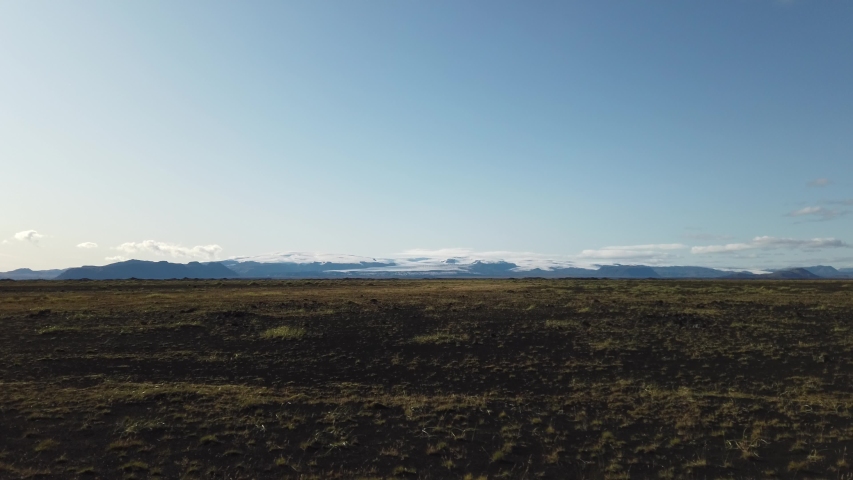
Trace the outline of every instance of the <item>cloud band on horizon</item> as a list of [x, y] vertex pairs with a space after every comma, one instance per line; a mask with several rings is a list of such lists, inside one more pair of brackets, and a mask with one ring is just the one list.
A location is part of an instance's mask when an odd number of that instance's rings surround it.
[[215, 260], [223, 249], [221, 246], [215, 244], [207, 245], [199, 245], [191, 247], [185, 247], [175, 244], [150, 240], [145, 240], [141, 242], [125, 242], [114, 249], [128, 254], [141, 253], [151, 253], [157, 255], [169, 255], [173, 257], [196, 258], [211, 260]]
[[834, 238], [816, 238], [803, 240], [788, 238], [782, 238], [766, 236], [760, 236], [754, 238], [751, 242], [745, 243], [733, 243], [721, 245], [695, 246], [691, 248], [691, 253], [698, 254], [728, 253], [754, 249], [778, 249], [782, 248], [795, 249], [805, 249], [812, 250], [828, 248], [846, 248], [851, 246], [848, 243]]

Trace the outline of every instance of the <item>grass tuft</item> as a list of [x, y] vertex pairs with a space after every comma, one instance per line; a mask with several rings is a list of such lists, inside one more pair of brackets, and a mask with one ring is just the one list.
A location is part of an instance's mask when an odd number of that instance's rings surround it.
[[462, 334], [455, 334], [443, 332], [436, 333], [425, 335], [420, 335], [413, 338], [412, 342], [420, 344], [441, 344], [463, 342], [468, 340], [468, 335]]
[[277, 339], [292, 340], [299, 339], [305, 336], [306, 330], [303, 328], [287, 326], [282, 326], [265, 330], [260, 337], [268, 339]]
[[40, 442], [35, 448], [35, 452], [40, 452], [52, 450], [56, 448], [60, 443], [55, 440], [51, 439], [47, 439]]

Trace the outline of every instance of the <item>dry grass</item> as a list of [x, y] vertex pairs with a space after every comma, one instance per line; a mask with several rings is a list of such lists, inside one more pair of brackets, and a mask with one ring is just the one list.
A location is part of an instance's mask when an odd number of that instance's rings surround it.
[[262, 338], [271, 339], [279, 339], [290, 340], [299, 339], [305, 336], [306, 330], [303, 328], [287, 326], [281, 326], [268, 329], [261, 334]]
[[464, 334], [458, 334], [443, 332], [429, 334], [416, 336], [412, 339], [412, 342], [420, 344], [442, 344], [463, 342], [468, 340], [468, 336]]
[[273, 478], [614, 478], [844, 478], [850, 474], [846, 450], [853, 438], [853, 407], [848, 390], [853, 378], [853, 282], [793, 282], [526, 280], [163, 282], [0, 282], [0, 427], [0, 478], [54, 477]]

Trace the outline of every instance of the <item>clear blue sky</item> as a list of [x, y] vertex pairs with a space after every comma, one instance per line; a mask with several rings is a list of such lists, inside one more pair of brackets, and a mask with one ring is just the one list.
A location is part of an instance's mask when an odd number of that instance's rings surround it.
[[590, 263], [651, 263], [762, 267], [815, 263], [853, 266], [853, 118], [853, 2], [749, 0], [704, 2], [337, 1], [333, 2], [9, 1], [0, 3], [0, 268], [44, 268], [106, 263], [113, 257], [187, 260], [297, 251], [386, 256], [413, 249], [465, 248], [473, 252], [532, 252]]

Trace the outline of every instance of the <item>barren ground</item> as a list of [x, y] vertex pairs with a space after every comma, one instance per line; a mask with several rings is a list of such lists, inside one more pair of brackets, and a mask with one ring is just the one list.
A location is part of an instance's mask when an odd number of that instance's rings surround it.
[[221, 281], [0, 282], [0, 478], [392, 478], [850, 478], [853, 459], [853, 378], [853, 281], [782, 282], [551, 280], [333, 281]]

